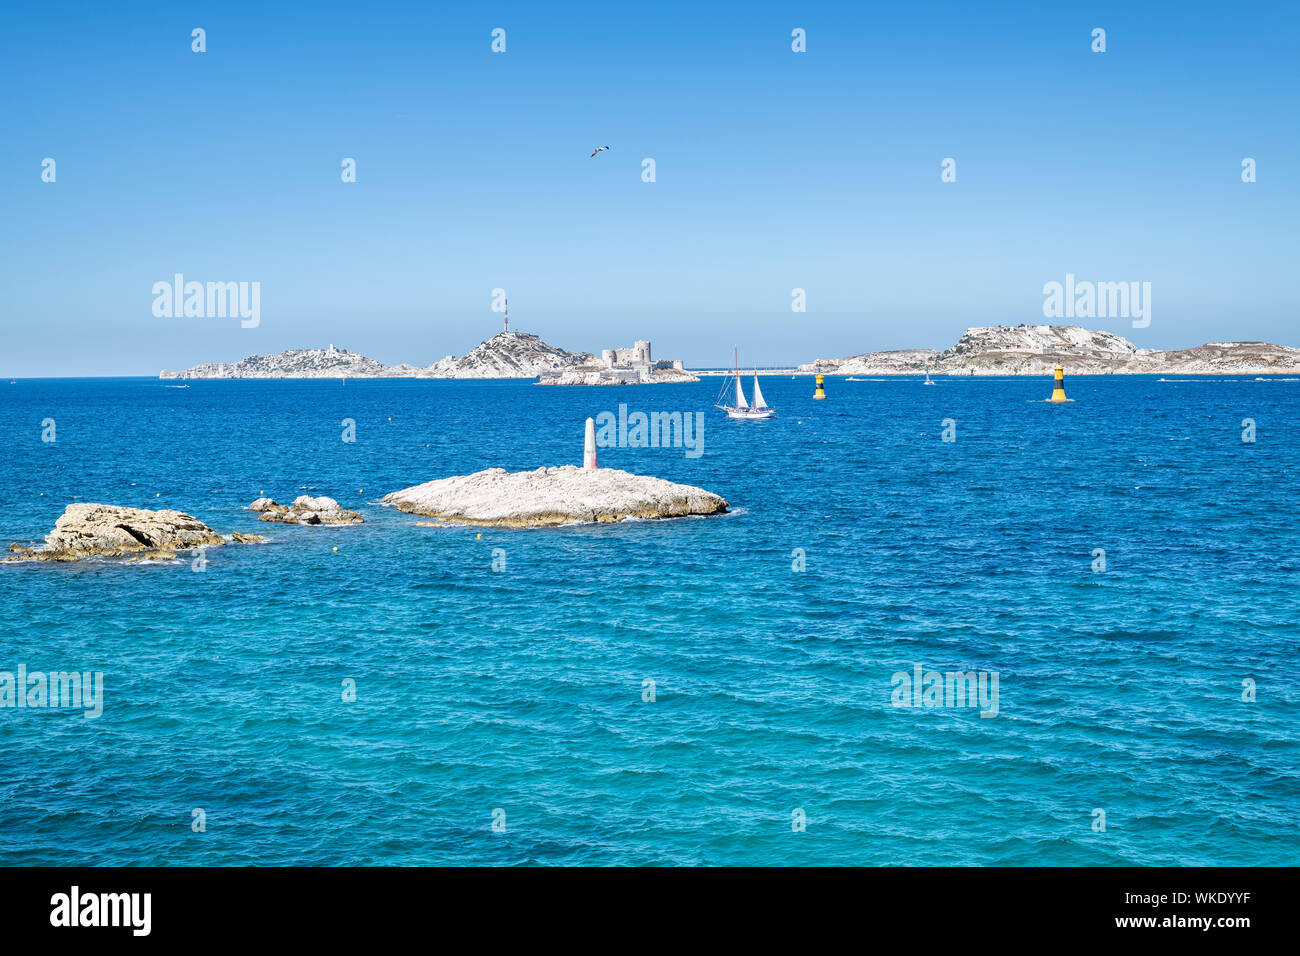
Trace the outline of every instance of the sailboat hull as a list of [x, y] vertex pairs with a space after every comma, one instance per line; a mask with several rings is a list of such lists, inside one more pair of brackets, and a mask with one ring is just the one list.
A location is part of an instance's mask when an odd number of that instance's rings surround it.
[[743, 420], [761, 420], [770, 418], [775, 415], [775, 410], [771, 409], [741, 409], [718, 406], [724, 410], [729, 418]]

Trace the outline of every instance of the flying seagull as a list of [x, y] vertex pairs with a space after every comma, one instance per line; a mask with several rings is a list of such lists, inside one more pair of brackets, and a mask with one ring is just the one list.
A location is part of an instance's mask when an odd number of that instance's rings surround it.
[[592, 158], [597, 155], [601, 151], [610, 149], [610, 146], [600, 146], [595, 149], [591, 155]]

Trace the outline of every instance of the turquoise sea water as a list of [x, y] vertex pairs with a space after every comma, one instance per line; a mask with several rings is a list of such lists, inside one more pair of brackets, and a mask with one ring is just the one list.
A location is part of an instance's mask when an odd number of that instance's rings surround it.
[[[0, 669], [103, 671], [105, 712], [0, 708], [0, 864], [1295, 864], [1300, 858], [1299, 528], [1295, 474], [1300, 382], [1236, 377], [1163, 382], [1151, 377], [1068, 378], [1071, 405], [1046, 405], [1051, 379], [828, 380], [829, 400], [814, 403], [810, 378], [769, 377], [762, 389], [780, 414], [770, 422], [729, 422], [711, 405], [719, 382], [637, 388], [543, 388], [516, 382], [194, 382], [187, 389], [150, 379], [0, 382], [0, 541], [40, 539], [72, 500], [184, 509], [222, 532], [263, 531], [270, 544], [210, 549], [203, 574], [177, 564], [0, 565]], [[706, 411], [703, 456], [688, 459], [681, 449], [602, 448], [600, 464], [699, 485], [728, 498], [727, 517], [527, 531], [426, 528], [376, 502], [388, 490], [497, 465], [513, 470], [581, 461], [582, 420], [622, 404], [631, 410]], [[967, 708], [894, 707], [892, 674], [923, 669], [998, 673], [998, 716]], [[309, 490], [365, 511], [364, 526], [309, 529], [260, 524], [245, 505], [263, 493], [284, 502]], [[356, 420], [356, 442], [341, 442], [343, 418]], [[194, 808], [206, 811], [206, 832], [191, 831]], [[45, 418], [54, 418], [57, 441], [40, 441]], [[1242, 442], [1244, 418], [1256, 421], [1257, 441]], [[941, 441], [944, 418], [955, 421], [956, 442]]]

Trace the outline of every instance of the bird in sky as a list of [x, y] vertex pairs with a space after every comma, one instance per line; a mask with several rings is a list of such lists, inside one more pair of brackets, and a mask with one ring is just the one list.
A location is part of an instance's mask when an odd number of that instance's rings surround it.
[[591, 155], [591, 158], [595, 156], [600, 152], [611, 148], [608, 146], [600, 146], [595, 149]]

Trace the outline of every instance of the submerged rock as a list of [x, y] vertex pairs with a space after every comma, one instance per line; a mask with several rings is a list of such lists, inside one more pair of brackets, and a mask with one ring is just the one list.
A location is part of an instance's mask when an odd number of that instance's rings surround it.
[[15, 544], [9, 548], [16, 555], [5, 560], [71, 561], [90, 557], [149, 556], [174, 559], [176, 551], [223, 544], [226, 540], [214, 530], [190, 515], [174, 510], [149, 510], [86, 502], [70, 504], [47, 536], [45, 547], [27, 547]]
[[143, 554], [132, 556], [126, 560], [133, 562], [174, 561], [178, 559], [177, 553], [173, 551], [163, 550], [150, 551]]
[[652, 519], [725, 513], [729, 504], [719, 496], [699, 488], [608, 468], [584, 469], [572, 465], [513, 473], [497, 468], [428, 482], [386, 495], [381, 501], [406, 512], [428, 516], [448, 523], [519, 528], [556, 526], [576, 522], [610, 522], [631, 518]]
[[250, 509], [261, 513], [258, 519], [262, 521], [310, 525], [360, 523], [364, 520], [360, 512], [342, 508], [335, 499], [324, 496], [314, 497], [304, 495], [299, 497], [288, 507], [262, 496], [250, 504]]

